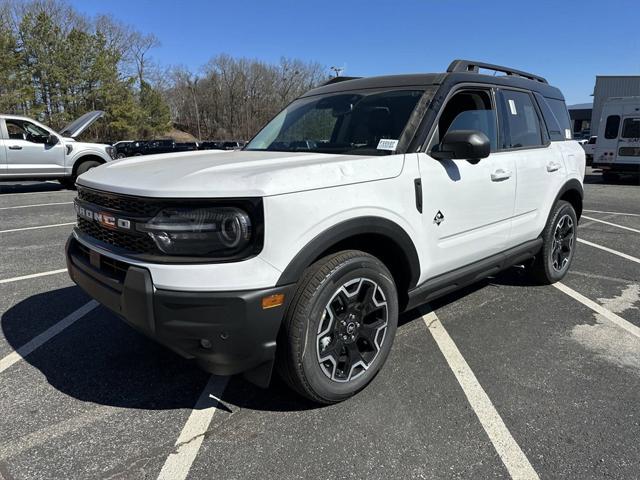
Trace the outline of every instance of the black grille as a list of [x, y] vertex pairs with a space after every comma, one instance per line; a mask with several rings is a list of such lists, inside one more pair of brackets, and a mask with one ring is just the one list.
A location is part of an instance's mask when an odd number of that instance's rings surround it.
[[159, 211], [161, 207], [156, 200], [129, 196], [106, 193], [81, 187], [78, 187], [78, 198], [89, 203], [107, 208], [116, 211], [125, 213], [132, 216], [152, 217]]
[[82, 232], [98, 240], [121, 248], [133, 253], [151, 253], [156, 251], [155, 242], [146, 234], [140, 235], [127, 233], [106, 228], [95, 222], [78, 217], [78, 229]]

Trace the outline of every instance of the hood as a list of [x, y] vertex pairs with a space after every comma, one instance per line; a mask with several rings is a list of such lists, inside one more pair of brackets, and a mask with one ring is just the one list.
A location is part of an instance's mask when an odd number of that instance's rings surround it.
[[224, 151], [202, 151], [134, 157], [112, 162], [90, 170], [79, 178], [78, 183], [91, 188], [125, 194], [152, 197], [210, 198], [219, 197], [252, 197], [267, 196], [391, 178], [400, 175], [403, 165], [403, 155], [375, 156], [342, 155], [299, 152]]
[[74, 138], [78, 136], [87, 129], [90, 125], [103, 116], [106, 112], [97, 110], [98, 111], [92, 111], [85, 114], [70, 123], [63, 129], [59, 132], [61, 136]]

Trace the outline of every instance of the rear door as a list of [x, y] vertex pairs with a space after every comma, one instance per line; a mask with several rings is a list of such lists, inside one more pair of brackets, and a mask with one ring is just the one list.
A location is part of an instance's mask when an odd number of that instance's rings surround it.
[[509, 241], [509, 246], [515, 246], [536, 238], [540, 233], [545, 223], [552, 203], [567, 175], [563, 154], [558, 142], [551, 142], [548, 131], [544, 123], [541, 110], [530, 92], [512, 89], [500, 89], [499, 96], [501, 122], [504, 126], [504, 142], [501, 146], [503, 152], [514, 156], [516, 171], [516, 196], [511, 235]]
[[435, 130], [426, 152], [435, 147], [448, 131], [459, 130], [474, 130], [484, 132], [491, 141], [492, 151], [488, 157], [478, 161], [464, 159], [436, 160], [427, 153], [418, 154], [423, 196], [423, 227], [429, 255], [429, 276], [432, 277], [471, 264], [504, 250], [510, 233], [515, 197], [515, 170], [514, 155], [508, 152], [498, 154], [498, 126], [493, 89], [477, 87], [463, 87], [450, 95], [436, 122]]
[[4, 130], [7, 136], [4, 140], [6, 156], [7, 175], [63, 176], [65, 172], [65, 152], [64, 145], [59, 141], [55, 144], [46, 143], [50, 132], [27, 120], [9, 118], [4, 120]]

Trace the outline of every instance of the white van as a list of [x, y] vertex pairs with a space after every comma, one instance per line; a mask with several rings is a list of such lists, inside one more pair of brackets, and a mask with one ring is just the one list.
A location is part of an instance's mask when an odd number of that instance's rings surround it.
[[640, 95], [630, 97], [616, 97], [608, 99], [603, 108], [592, 167], [602, 169], [604, 179], [615, 179], [620, 173], [640, 175]]

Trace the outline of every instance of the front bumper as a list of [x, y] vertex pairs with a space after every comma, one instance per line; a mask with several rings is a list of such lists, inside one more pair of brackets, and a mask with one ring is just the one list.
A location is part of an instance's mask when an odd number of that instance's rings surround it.
[[[149, 271], [143, 267], [131, 265], [99, 253], [80, 243], [72, 234], [66, 245], [67, 268], [71, 279], [92, 297], [115, 313], [137, 330], [173, 350], [186, 358], [195, 359], [200, 366], [209, 372], [220, 375], [231, 375], [244, 372], [251, 381], [262, 386], [268, 385], [275, 356], [276, 340], [285, 309], [294, 285], [267, 289], [221, 292], [199, 292], [164, 290], [155, 287]], [[277, 293], [285, 293], [285, 305], [266, 309], [262, 309], [262, 298]]]

